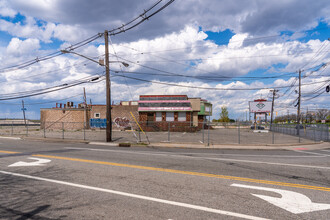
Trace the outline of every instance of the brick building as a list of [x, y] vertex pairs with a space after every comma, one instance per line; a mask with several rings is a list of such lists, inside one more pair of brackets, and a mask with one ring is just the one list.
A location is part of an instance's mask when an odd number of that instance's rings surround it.
[[40, 113], [41, 129], [45, 128], [48, 129], [71, 129], [69, 130], [78, 129], [83, 129], [85, 124], [88, 128], [89, 114], [89, 110], [78, 105], [78, 108], [72, 104], [74, 102], [67, 102], [67, 104], [61, 104], [56, 103], [56, 107], [52, 108], [44, 108], [40, 109]]
[[[52, 129], [83, 129], [85, 124], [85, 128], [105, 128], [106, 112], [106, 105], [90, 105], [78, 104], [78, 107], [74, 106], [72, 102], [68, 102], [67, 104], [56, 104], [56, 107], [52, 108], [46, 108], [40, 109], [41, 128]], [[118, 105], [112, 105], [111, 107], [112, 125], [114, 130], [119, 129], [124, 129], [130, 127], [136, 130], [137, 126], [135, 123], [129, 123], [134, 121], [130, 112], [132, 112], [135, 118], [138, 120], [138, 107], [137, 102], [122, 102]]]
[[212, 114], [212, 104], [200, 98], [193, 98], [189, 99], [186, 95], [141, 95], [138, 103], [139, 121], [142, 128], [146, 131], [166, 131], [169, 129], [172, 131], [195, 131], [202, 128], [202, 123], [198, 123], [204, 121], [206, 116]]

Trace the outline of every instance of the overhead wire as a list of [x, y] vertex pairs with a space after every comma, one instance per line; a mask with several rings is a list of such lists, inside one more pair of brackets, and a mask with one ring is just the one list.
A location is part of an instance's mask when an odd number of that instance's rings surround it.
[[[115, 75], [121, 77], [126, 77], [126, 78], [135, 80], [140, 81], [166, 85], [179, 87], [192, 88], [200, 89], [213, 90], [236, 90], [241, 91], [256, 90], [260, 90], [274, 88], [274, 89], [285, 88], [290, 87], [288, 86], [267, 87], [263, 87], [245, 88], [220, 88], [208, 87], [190, 86], [183, 85], [171, 83], [160, 82], [149, 80], [142, 79], [123, 75]], [[330, 80], [330, 79], [328, 80], [318, 82], [314, 82], [302, 84], [302, 86], [309, 85], [311, 85], [321, 83], [327, 81], [325, 82], [329, 82]], [[226, 86], [225, 84], [224, 86]]]
[[56, 73], [60, 71], [62, 71], [66, 69], [74, 67], [83, 65], [86, 66], [91, 64], [91, 63], [87, 61], [83, 61], [75, 64], [66, 66], [58, 69], [53, 69], [53, 70], [40, 73], [31, 75], [29, 75], [26, 77], [13, 78], [9, 79], [12, 81], [0, 81], [0, 83], [12, 84], [14, 83], [21, 82], [27, 79], [31, 79], [36, 76], [41, 76], [52, 73]]
[[[76, 95], [68, 97], [61, 99], [44, 102], [32, 103], [26, 103], [25, 101], [24, 105], [26, 106], [33, 105], [39, 105], [52, 103], [60, 101], [66, 100], [77, 97], [83, 95], [81, 94], [76, 94]], [[20, 103], [8, 103], [10, 102], [4, 103], [0, 102], [0, 105], [19, 105], [19, 106], [23, 104]]]
[[[142, 52], [137, 50], [138, 53], [131, 55], [137, 55], [142, 53], [144, 54], [148, 54], [165, 52], [176, 51], [180, 50], [193, 49], [201, 47], [210, 46], [208, 45], [195, 45], [193, 46], [185, 47], [172, 49], [160, 50], [148, 51], [144, 51]], [[286, 35], [278, 34], [277, 35], [273, 35], [257, 37], [246, 38], [241, 40], [232, 40], [231, 42], [243, 42], [255, 41], [265, 39], [273, 38], [278, 37], [284, 36]], [[329, 29], [328, 27], [324, 28], [319, 28], [311, 30], [305, 31], [300, 31], [294, 32], [292, 33], [307, 32], [313, 32], [318, 30], [322, 30]], [[224, 41], [222, 42], [217, 42], [217, 45], [228, 44], [228, 41]], [[125, 47], [127, 46], [121, 45], [119, 45]]]
[[[119, 58], [114, 47], [114, 44], [112, 42], [111, 37], [109, 37], [110, 41], [110, 44], [114, 52], [114, 54], [118, 62], [119, 62]], [[123, 78], [125, 79], [126, 88], [127, 86], [131, 99], [132, 100], [133, 100], [133, 96], [130, 88], [126, 79], [127, 78]], [[120, 64], [120, 72], [123, 73], [125, 72], [122, 70], [122, 67]]]
[[86, 83], [92, 82], [99, 79], [105, 75], [93, 75], [91, 76], [76, 80], [72, 82], [46, 88], [35, 90], [26, 91], [17, 93], [0, 94], [0, 101], [7, 100], [17, 99], [22, 98], [30, 97], [44, 94], [61, 90], [68, 88]]
[[[174, 2], [174, 0], [170, 0], [163, 6], [159, 9], [154, 12], [150, 15], [147, 16], [147, 12], [148, 12], [154, 8], [160, 3], [164, 0], [160, 0], [157, 2], [148, 9], [144, 11], [145, 12], [139, 15], [139, 16], [123, 25], [121, 27], [115, 28], [109, 31], [110, 36], [111, 35], [115, 35], [128, 31], [142, 23], [150, 18], [170, 5], [170, 4]], [[0, 73], [12, 71], [20, 69], [25, 68], [41, 61], [45, 61], [54, 58], [58, 56], [63, 55], [63, 52], [59, 51], [55, 51], [55, 52], [45, 55], [46, 56], [37, 57], [28, 61], [21, 63], [2, 68], [0, 69]], [[63, 49], [63, 50], [72, 51], [88, 44], [103, 36], [103, 33], [98, 33], [88, 38], [77, 43], [71, 45]], [[139, 18], [143, 18], [139, 22], [133, 25], [126, 28], [125, 27], [131, 24], [135, 21], [139, 19]]]
[[[116, 55], [116, 56], [122, 60], [131, 64], [135, 65], [148, 69], [159, 72], [166, 73], [164, 74], [163, 75], [174, 76], [178, 76], [192, 78], [198, 78], [205, 79], [208, 77], [212, 79], [216, 79], [224, 81], [234, 79], [269, 79], [290, 77], [290, 75], [295, 74], [294, 72], [288, 73], [284, 73], [279, 75], [271, 76], [262, 76], [258, 77], [246, 76], [228, 76], [218, 75], [214, 73], [209, 73], [213, 75], [211, 76], [202, 76], [204, 75], [198, 76], [190, 76], [182, 74], [175, 73], [148, 66], [132, 61]], [[140, 72], [135, 72], [123, 71], [129, 73], [144, 74]], [[149, 73], [145, 73], [145, 74], [156, 75], [162, 75], [162, 74]], [[116, 70], [111, 70], [114, 71]], [[242, 81], [244, 80], [239, 80]], [[245, 80], [248, 81], [250, 80]]]

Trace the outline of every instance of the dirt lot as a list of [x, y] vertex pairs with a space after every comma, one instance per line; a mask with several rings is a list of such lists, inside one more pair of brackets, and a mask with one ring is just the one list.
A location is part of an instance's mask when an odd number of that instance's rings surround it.
[[[189, 143], [231, 144], [255, 145], [278, 144], [299, 143], [299, 137], [277, 133], [267, 132], [269, 133], [256, 133], [249, 129], [225, 128], [218, 128], [215, 129], [200, 131], [192, 133], [184, 132], [148, 132], [147, 134], [148, 138], [151, 143], [164, 142]], [[23, 126], [15, 126], [13, 127], [0, 127], [0, 135], [13, 136], [22, 136], [54, 138], [75, 139], [95, 141], [105, 141], [105, 130], [63, 130], [47, 130], [39, 129], [39, 127], [30, 127], [27, 129]], [[143, 142], [147, 142], [146, 136], [142, 132], [134, 131], [113, 131], [113, 138], [114, 142], [136, 142], [140, 140]], [[301, 143], [313, 142], [314, 141], [300, 138]]]

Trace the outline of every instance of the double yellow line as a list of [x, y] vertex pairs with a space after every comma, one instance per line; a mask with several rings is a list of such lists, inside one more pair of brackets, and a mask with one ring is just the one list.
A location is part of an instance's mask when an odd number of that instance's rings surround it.
[[[52, 159], [56, 159], [70, 161], [89, 163], [96, 164], [113, 166], [130, 168], [147, 170], [171, 173], [188, 175], [204, 177], [208, 177], [222, 179], [241, 181], [246, 182], [266, 184], [272, 185], [292, 187], [298, 188], [307, 189], [317, 190], [330, 192], [330, 188], [325, 187], [313, 186], [309, 185], [297, 184], [282, 182], [263, 180], [258, 179], [246, 178], [232, 176], [212, 174], [186, 171], [170, 169], [152, 167], [136, 165], [125, 164], [109, 162], [83, 159], [66, 157], [55, 156], [47, 155], [35, 154], [34, 157], [40, 157]], [[0, 151], [0, 153], [14, 154], [19, 152], [4, 151]]]

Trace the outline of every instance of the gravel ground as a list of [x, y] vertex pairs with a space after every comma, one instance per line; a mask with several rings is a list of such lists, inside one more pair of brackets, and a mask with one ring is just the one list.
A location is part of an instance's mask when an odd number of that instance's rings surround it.
[[[253, 130], [245, 128], [241, 129], [233, 128], [219, 128], [215, 129], [201, 131], [189, 133], [190, 132], [147, 132], [148, 139], [152, 143], [166, 142], [187, 143], [234, 144], [242, 144], [246, 145], [251, 144], [260, 145], [273, 144], [283, 144], [302, 143], [309, 143], [314, 141], [297, 137], [296, 136], [270, 132], [264, 133], [265, 132], [257, 133], [253, 132]], [[64, 130], [64, 132], [61, 130], [42, 130], [37, 127], [29, 127], [27, 131], [25, 127], [0, 127], [0, 135], [11, 136], [22, 136], [37, 137], [73, 139], [96, 141], [105, 141], [105, 130]], [[147, 142], [146, 136], [144, 133], [136, 131], [120, 131], [114, 130], [112, 134], [113, 140], [118, 143], [123, 142], [136, 142], [140, 140], [143, 142]]]

